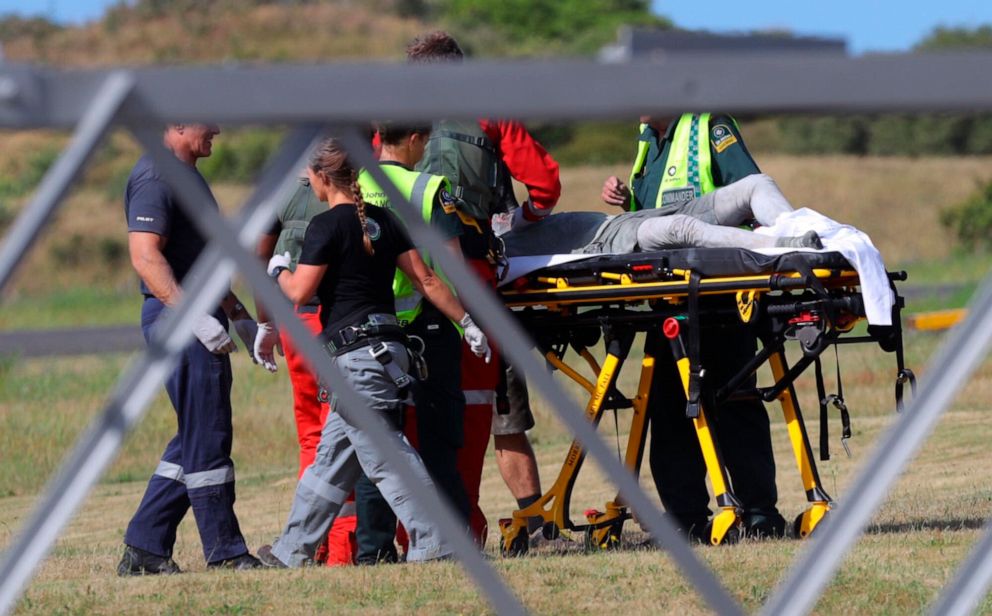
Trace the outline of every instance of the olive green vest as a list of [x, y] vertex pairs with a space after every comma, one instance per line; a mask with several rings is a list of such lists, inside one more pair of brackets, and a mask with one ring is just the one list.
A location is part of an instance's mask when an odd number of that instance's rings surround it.
[[[449, 188], [448, 180], [444, 177], [408, 170], [400, 165], [384, 164], [379, 167], [395, 185], [399, 192], [413, 204], [420, 207], [421, 215], [424, 221], [430, 225], [432, 214], [433, 204], [439, 190]], [[404, 273], [397, 269], [393, 282], [396, 316], [401, 325], [405, 325], [413, 321], [423, 310], [422, 296], [415, 289], [412, 283]], [[389, 199], [381, 188], [367, 171], [363, 169], [360, 173], [358, 179], [365, 202], [375, 206], [392, 208]], [[428, 252], [421, 250], [421, 255], [427, 266], [433, 266]]]
[[[697, 114], [686, 113], [681, 116], [676, 125], [665, 164], [663, 177], [654, 207], [658, 208], [684, 203], [716, 189], [713, 178], [709, 142], [709, 125], [711, 113]], [[634, 178], [643, 171], [651, 142], [641, 139], [638, 144], [638, 152], [631, 172], [629, 186], [633, 187]], [[648, 124], [640, 124], [641, 135], [649, 129]], [[638, 209], [638, 205], [632, 196], [631, 211]]]
[[477, 220], [484, 220], [488, 226], [491, 215], [511, 210], [518, 205], [513, 192], [512, 179], [494, 144], [475, 121], [462, 121], [444, 120], [436, 123], [428, 140], [423, 158], [416, 166], [417, 171], [443, 176], [449, 180], [452, 187], [451, 192], [457, 201], [459, 210]]
[[290, 253], [291, 261], [291, 269], [295, 269], [300, 256], [306, 231], [311, 219], [319, 213], [327, 211], [328, 205], [318, 200], [311, 189], [308, 178], [300, 178], [298, 187], [288, 203], [277, 215], [281, 228], [273, 254]]

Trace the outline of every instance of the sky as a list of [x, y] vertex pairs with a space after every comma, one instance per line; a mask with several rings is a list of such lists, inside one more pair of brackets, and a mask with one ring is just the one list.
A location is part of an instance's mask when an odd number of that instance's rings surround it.
[[[972, 26], [992, 23], [992, 0], [708, 0], [704, 2], [681, 0], [652, 0], [654, 11], [671, 18], [680, 27], [718, 31], [743, 31], [767, 29], [786, 29], [798, 34], [846, 38], [850, 53], [905, 51], [937, 26]], [[79, 23], [98, 18], [106, 6], [114, 4], [119, 0], [0, 0], [0, 14], [41, 15], [62, 23]]]
[[[720, 31], [745, 31], [765, 29], [786, 29], [797, 34], [846, 38], [850, 53], [906, 51], [923, 38], [937, 25], [973, 27], [992, 23], [992, 0], [708, 0], [704, 3], [681, 0], [652, 0], [654, 11], [669, 18], [679, 27]], [[698, 8], [705, 5], [705, 11]]]

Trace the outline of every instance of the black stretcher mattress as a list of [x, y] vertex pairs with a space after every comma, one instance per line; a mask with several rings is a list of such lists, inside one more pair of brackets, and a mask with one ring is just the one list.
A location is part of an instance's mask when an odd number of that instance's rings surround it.
[[795, 251], [777, 255], [767, 255], [740, 248], [685, 248], [651, 252], [641, 252], [619, 255], [598, 255], [585, 259], [536, 270], [527, 275], [581, 276], [600, 271], [615, 270], [619, 268], [628, 269], [638, 265], [650, 265], [656, 268], [690, 269], [704, 277], [741, 276], [767, 274], [819, 268], [837, 270], [853, 270], [853, 266], [838, 252]]

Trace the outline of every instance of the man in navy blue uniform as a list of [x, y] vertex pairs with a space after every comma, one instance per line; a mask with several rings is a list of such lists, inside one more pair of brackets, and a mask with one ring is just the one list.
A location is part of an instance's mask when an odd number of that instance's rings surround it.
[[[208, 566], [247, 569], [261, 566], [258, 560], [249, 553], [233, 509], [235, 499], [234, 468], [230, 456], [232, 443], [231, 394], [232, 376], [229, 353], [238, 350], [226, 330], [231, 320], [250, 353], [257, 325], [233, 293], [229, 292], [215, 311], [200, 316], [193, 327], [196, 340], [184, 349], [177, 366], [166, 382], [166, 389], [177, 414], [178, 432], [168, 444], [124, 536], [125, 550], [117, 569], [120, 576], [180, 572], [172, 557], [177, 527], [189, 508], [193, 510]], [[127, 182], [125, 198], [130, 259], [140, 278], [144, 298], [141, 321], [146, 341], [150, 339], [155, 324], [163, 312], [179, 302], [187, 275], [207, 243], [180, 207], [176, 195], [157, 170], [147, 154], [136, 163]], [[197, 160], [211, 154], [212, 139], [220, 130], [213, 125], [179, 124], [167, 127], [163, 144], [192, 169], [198, 181], [208, 188], [195, 166]]]

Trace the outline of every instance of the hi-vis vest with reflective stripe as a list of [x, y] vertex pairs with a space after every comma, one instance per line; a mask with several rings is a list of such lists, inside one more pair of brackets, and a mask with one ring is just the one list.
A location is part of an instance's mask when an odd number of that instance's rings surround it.
[[[647, 204], [640, 204], [632, 197], [631, 212], [643, 207], [659, 208], [683, 203], [715, 190], [711, 162], [711, 154], [709, 144], [709, 125], [711, 113], [697, 114], [686, 113], [681, 116], [676, 124], [672, 141], [664, 167], [663, 178], [657, 194], [656, 202], [651, 207]], [[638, 143], [638, 151], [631, 173], [629, 185], [632, 189], [636, 177], [643, 172], [651, 142], [642, 139]], [[641, 137], [649, 128], [647, 124], [640, 124]]]
[[[447, 179], [440, 176], [408, 170], [400, 165], [384, 164], [379, 167], [396, 186], [400, 193], [415, 205], [419, 205], [423, 220], [430, 224], [433, 204], [438, 191], [442, 189], [447, 190], [450, 185]], [[393, 282], [396, 316], [401, 325], [405, 325], [413, 321], [422, 311], [422, 295], [414, 289], [413, 284], [405, 274], [397, 269]], [[358, 178], [363, 198], [368, 204], [383, 207], [391, 207], [389, 200], [381, 188], [364, 168]], [[429, 256], [425, 251], [421, 251], [421, 256], [427, 265], [433, 267]], [[439, 273], [443, 280], [448, 281]]]

